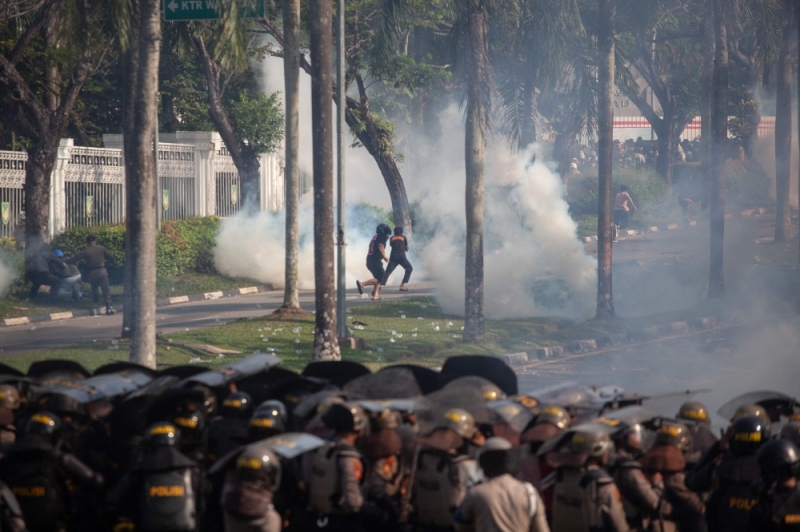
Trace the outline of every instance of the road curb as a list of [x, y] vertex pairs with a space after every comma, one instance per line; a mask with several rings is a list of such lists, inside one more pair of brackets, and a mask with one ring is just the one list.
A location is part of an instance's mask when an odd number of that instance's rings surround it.
[[[643, 230], [633, 230], [631, 229], [621, 230], [622, 236], [639, 236], [659, 232], [677, 230], [683, 229], [680, 224], [674, 223], [670, 223], [649, 227]], [[755, 208], [743, 210], [737, 213], [727, 213], [725, 216], [726, 220], [734, 217], [747, 218], [776, 213], [774, 208]], [[598, 240], [597, 236], [582, 237], [580, 240], [584, 243], [596, 243]], [[688, 226], [697, 226], [697, 221], [691, 220]], [[765, 241], [756, 243], [767, 243], [766, 240], [772, 239], [760, 239]]]
[[[238, 297], [244, 295], [249, 295], [274, 291], [278, 289], [275, 285], [268, 283], [267, 284], [198, 294], [175, 296], [156, 300], [156, 308], [202, 301]], [[0, 328], [19, 326], [52, 321], [60, 321], [77, 318], [105, 315], [105, 309], [99, 306], [98, 308], [80, 309], [55, 313], [20, 317], [0, 319]], [[120, 313], [123, 309], [122, 304], [114, 307]]]
[[727, 326], [745, 322], [747, 317], [746, 313], [739, 311], [735, 311], [723, 315], [703, 317], [688, 321], [680, 321], [602, 336], [592, 339], [573, 341], [568, 343], [544, 347], [523, 353], [517, 353], [494, 355], [513, 367], [520, 367], [535, 362], [564, 358], [571, 355], [589, 354], [613, 347], [689, 334], [693, 332], [712, 329], [719, 326]]

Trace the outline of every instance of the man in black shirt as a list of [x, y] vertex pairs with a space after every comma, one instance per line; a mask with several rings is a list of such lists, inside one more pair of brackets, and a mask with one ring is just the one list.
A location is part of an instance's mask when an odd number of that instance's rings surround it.
[[402, 266], [405, 272], [399, 291], [408, 291], [406, 285], [409, 281], [413, 269], [411, 263], [407, 260], [406, 253], [409, 248], [407, 239], [403, 234], [403, 227], [398, 226], [394, 228], [394, 235], [390, 240], [391, 253], [389, 262], [381, 284], [384, 285], [387, 283], [389, 277], [398, 266]]
[[364, 293], [363, 286], [375, 286], [372, 295], [373, 300], [380, 299], [379, 295], [381, 283], [384, 278], [384, 274], [383, 261], [389, 262], [389, 258], [386, 255], [386, 243], [391, 232], [389, 226], [385, 224], [379, 224], [376, 229], [376, 235], [371, 239], [366, 262], [367, 268], [372, 274], [372, 278], [364, 282], [356, 281], [357, 287], [360, 294]]

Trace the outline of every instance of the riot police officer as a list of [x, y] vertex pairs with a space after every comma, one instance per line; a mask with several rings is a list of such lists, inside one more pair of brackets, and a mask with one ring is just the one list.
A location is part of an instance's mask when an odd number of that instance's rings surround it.
[[767, 443], [758, 451], [757, 460], [761, 470], [761, 479], [759, 483], [760, 499], [749, 515], [747, 525], [747, 532], [776, 532], [800, 530], [800, 488], [797, 481], [798, 468], [800, 467], [800, 451], [790, 440], [778, 439]]
[[179, 450], [187, 457], [199, 464], [204, 463], [207, 458], [207, 453], [208, 431], [205, 424], [205, 417], [201, 411], [196, 410], [177, 413], [172, 419], [172, 423], [177, 427], [180, 432], [179, 445]]
[[614, 480], [604, 468], [608, 464], [609, 456], [613, 444], [605, 428], [593, 424], [575, 427], [565, 444], [565, 461], [558, 469], [554, 495], [552, 528], [554, 532], [627, 532], [629, 528]]
[[609, 471], [620, 491], [627, 521], [631, 529], [638, 531], [645, 530], [649, 525], [649, 517], [659, 506], [664, 490], [663, 484], [658, 478], [651, 482], [644, 474], [640, 463], [643, 429], [639, 423], [624, 426], [614, 434], [613, 440], [615, 444], [616, 455]]
[[790, 441], [800, 448], [800, 422], [796, 421], [789, 421], [781, 430], [779, 437]]
[[663, 419], [657, 430], [653, 447], [642, 457], [641, 462], [645, 473], [651, 481], [660, 483], [662, 487], [662, 497], [656, 510], [652, 515], [652, 530], [656, 532], [672, 531], [676, 529], [682, 532], [701, 532], [705, 530], [705, 503], [700, 495], [689, 490], [685, 484], [686, 457], [684, 453], [692, 447], [690, 431], [684, 424]]
[[413, 487], [415, 496], [415, 519], [419, 529], [429, 531], [452, 530], [454, 513], [462, 501], [469, 487], [476, 484], [482, 479], [476, 462], [469, 454], [470, 443], [483, 442], [474, 419], [469, 412], [459, 409], [450, 409], [444, 413], [432, 433], [419, 440], [427, 446], [420, 451], [417, 469]]
[[368, 463], [368, 469], [366, 475], [366, 492], [368, 499], [390, 514], [390, 521], [394, 522], [399, 515], [402, 503], [402, 486], [407, 472], [407, 468], [403, 461], [403, 443], [397, 429], [400, 425], [400, 414], [386, 409], [370, 417], [370, 433], [359, 442], [359, 447], [362, 451]]
[[158, 422], [147, 429], [144, 444], [144, 453], [140, 461], [123, 477], [109, 497], [108, 502], [112, 515], [117, 519], [116, 530], [124, 530], [132, 522], [136, 532], [196, 532], [199, 528], [204, 507], [205, 482], [199, 465], [179, 451], [180, 431], [172, 423]]
[[226, 475], [220, 503], [223, 510], [225, 532], [281, 532], [281, 517], [273, 506], [274, 491], [280, 486], [281, 476], [281, 465], [279, 459], [268, 447], [255, 445], [247, 448], [237, 457], [235, 468]]
[[375, 508], [366, 504], [362, 490], [365, 468], [364, 459], [355, 446], [357, 440], [363, 434], [367, 424], [367, 418], [362, 408], [356, 405], [347, 403], [334, 403], [322, 414], [321, 419], [325, 426], [334, 432], [333, 441], [306, 455], [304, 465], [304, 477], [308, 488], [309, 502], [317, 527], [331, 531], [346, 531], [351, 532], [364, 529], [364, 521], [381, 520], [374, 512]]
[[248, 430], [248, 419], [252, 410], [252, 400], [249, 394], [239, 391], [231, 394], [223, 401], [220, 416], [211, 420], [208, 432], [207, 460], [209, 464], [213, 464], [217, 459], [238, 448], [241, 442], [246, 439]]
[[247, 442], [250, 443], [272, 437], [286, 431], [286, 425], [288, 417], [287, 411], [285, 406], [281, 401], [275, 400], [269, 400], [260, 404], [255, 410], [248, 423], [248, 427]]
[[686, 453], [687, 468], [691, 469], [700, 458], [718, 439], [711, 430], [710, 425], [710, 417], [707, 408], [703, 403], [695, 401], [689, 401], [680, 406], [676, 418], [684, 423], [688, 428], [691, 435], [692, 446]]
[[761, 416], [744, 416], [735, 420], [721, 442], [710, 449], [686, 479], [687, 486], [696, 493], [711, 491], [711, 496], [707, 504], [706, 519], [709, 530], [716, 532], [744, 532], [749, 512], [758, 501], [758, 495], [752, 491], [751, 485], [761, 476], [755, 454], [769, 436], [769, 426]]
[[33, 532], [53, 532], [67, 530], [74, 518], [77, 496], [82, 488], [95, 488], [103, 485], [103, 477], [93, 471], [73, 455], [59, 451], [55, 445], [60, 435], [61, 421], [55, 414], [43, 411], [32, 415], [27, 422], [24, 436], [12, 445], [0, 465], [0, 475], [17, 498], [29, 530]]

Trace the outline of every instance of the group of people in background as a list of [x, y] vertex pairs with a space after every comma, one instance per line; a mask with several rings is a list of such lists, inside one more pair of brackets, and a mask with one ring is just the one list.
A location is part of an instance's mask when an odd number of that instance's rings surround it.
[[[385, 286], [390, 276], [398, 266], [402, 267], [405, 273], [398, 291], [408, 292], [408, 284], [413, 268], [406, 255], [409, 250], [408, 240], [404, 235], [404, 227], [396, 226], [393, 231], [387, 224], [379, 224], [376, 229], [376, 233], [370, 241], [366, 261], [366, 265], [373, 277], [363, 282], [356, 280], [357, 288], [360, 294], [364, 294], [364, 287], [373, 286], [372, 299], [379, 300], [381, 287]], [[383, 262], [388, 262], [386, 269], [384, 269]], [[387, 255], [387, 242], [390, 251]]]
[[[624, 141], [614, 140], [612, 144], [612, 163], [614, 169], [637, 169], [654, 168], [659, 154], [658, 142], [654, 141], [645, 141], [641, 136], [635, 140], [631, 139]], [[587, 145], [579, 145], [572, 151], [569, 169], [569, 176], [575, 176], [584, 174], [595, 175], [597, 171], [597, 142], [591, 142]], [[673, 157], [674, 162], [700, 162], [701, 141], [699, 137], [694, 140], [684, 139], [676, 145]]]

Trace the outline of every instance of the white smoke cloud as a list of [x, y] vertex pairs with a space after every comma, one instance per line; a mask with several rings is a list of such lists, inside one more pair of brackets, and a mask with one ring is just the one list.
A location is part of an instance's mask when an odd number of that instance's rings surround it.
[[13, 269], [2, 261], [0, 261], [0, 297], [5, 296], [15, 279], [16, 275]]

